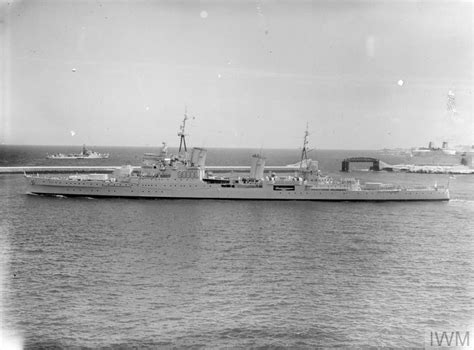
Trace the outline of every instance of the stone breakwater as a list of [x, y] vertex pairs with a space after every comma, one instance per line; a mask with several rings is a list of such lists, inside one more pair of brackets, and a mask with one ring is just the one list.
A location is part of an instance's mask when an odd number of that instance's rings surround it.
[[121, 168], [118, 166], [19, 166], [15, 167], [0, 167], [0, 174], [10, 174], [33, 173], [82, 173], [86, 172], [105, 173], [110, 173], [115, 170]]
[[471, 167], [460, 165], [452, 166], [420, 165], [406, 165], [402, 164], [400, 165], [387, 165], [383, 168], [381, 170], [397, 172], [420, 173], [437, 174], [474, 174], [474, 168], [469, 168]]
[[[16, 167], [0, 167], [0, 174], [11, 174], [34, 173], [111, 173], [116, 170], [121, 168], [121, 166], [18, 166]], [[247, 172], [250, 170], [250, 166], [206, 166], [206, 170], [216, 172]], [[271, 171], [284, 172], [293, 171], [299, 167], [291, 165], [289, 166], [265, 166], [265, 171]], [[140, 167], [136, 166], [132, 166], [133, 169], [139, 169]]]

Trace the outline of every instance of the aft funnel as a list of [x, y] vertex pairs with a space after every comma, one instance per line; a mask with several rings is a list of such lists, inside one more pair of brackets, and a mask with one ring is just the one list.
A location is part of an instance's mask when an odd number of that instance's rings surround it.
[[207, 150], [202, 148], [194, 148], [192, 149], [191, 160], [191, 165], [194, 166], [204, 167], [207, 153]]
[[265, 163], [265, 158], [257, 154], [253, 154], [251, 159], [251, 163], [250, 178], [253, 179], [261, 179], [263, 178]]
[[308, 166], [308, 170], [316, 172], [319, 170], [319, 162], [314, 160], [310, 160]]

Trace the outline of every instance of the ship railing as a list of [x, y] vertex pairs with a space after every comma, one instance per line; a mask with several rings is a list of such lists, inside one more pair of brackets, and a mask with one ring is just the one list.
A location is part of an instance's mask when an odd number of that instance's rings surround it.
[[429, 190], [436, 191], [445, 191], [449, 189], [448, 186], [440, 186], [438, 185], [428, 186], [416, 185], [418, 186], [413, 186], [405, 188], [404, 189], [404, 190], [409, 191]]
[[393, 184], [373, 183], [367, 183], [360, 186], [362, 190], [369, 191], [397, 191], [404, 190], [402, 189], [404, 188], [399, 185]]

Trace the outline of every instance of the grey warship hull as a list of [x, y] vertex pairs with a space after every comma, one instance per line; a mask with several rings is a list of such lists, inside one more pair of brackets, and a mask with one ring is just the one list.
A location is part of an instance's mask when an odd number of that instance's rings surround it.
[[164, 181], [158, 178], [143, 179], [138, 177], [130, 179], [126, 182], [117, 182], [106, 180], [82, 180], [62, 178], [29, 177], [29, 192], [35, 194], [52, 195], [100, 197], [144, 198], [155, 199], [207, 199], [230, 200], [252, 200], [329, 201], [444, 201], [449, 200], [449, 189], [435, 188], [406, 189], [400, 188], [378, 189], [359, 189], [355, 190], [308, 185], [303, 183], [297, 182], [291, 184], [287, 182], [283, 184], [268, 182], [257, 184], [249, 184], [233, 185], [218, 183], [208, 183], [204, 181], [194, 181], [186, 179], [175, 181]]

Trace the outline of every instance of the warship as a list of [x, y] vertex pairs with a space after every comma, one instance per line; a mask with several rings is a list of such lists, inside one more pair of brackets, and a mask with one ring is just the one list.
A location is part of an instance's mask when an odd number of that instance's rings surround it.
[[186, 145], [185, 130], [187, 118], [186, 112], [179, 131], [180, 144], [177, 155], [170, 155], [165, 143], [159, 153], [145, 153], [142, 164], [138, 169], [129, 165], [116, 169], [112, 174], [82, 174], [66, 176], [25, 175], [29, 185], [29, 193], [43, 195], [102, 197], [115, 197], [169, 199], [269, 200], [318, 201], [449, 201], [449, 189], [437, 186], [404, 188], [400, 186], [380, 183], [369, 183], [361, 184], [359, 180], [352, 178], [335, 179], [322, 174], [318, 166], [318, 162], [308, 159], [308, 130], [305, 131], [300, 161], [293, 174], [286, 175], [265, 171], [265, 158], [258, 154], [252, 155], [249, 175], [243, 176], [232, 175], [226, 176], [216, 176], [206, 170], [205, 162], [207, 151], [202, 148], [193, 148], [189, 153]]
[[62, 159], [60, 160], [69, 159], [105, 159], [109, 158], [109, 153], [101, 153], [93, 151], [87, 149], [85, 145], [83, 145], [83, 149], [82, 149], [81, 153], [64, 154], [62, 153], [51, 154], [47, 154], [47, 159]]

